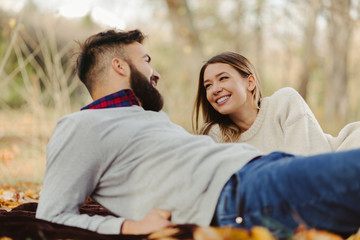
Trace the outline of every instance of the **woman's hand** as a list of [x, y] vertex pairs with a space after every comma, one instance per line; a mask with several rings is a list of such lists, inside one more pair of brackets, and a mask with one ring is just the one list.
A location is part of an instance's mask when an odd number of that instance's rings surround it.
[[163, 228], [165, 228], [172, 225], [170, 221], [171, 213], [168, 211], [157, 209], [153, 209], [141, 220], [140, 221], [136, 221], [126, 220], [123, 222], [121, 234], [134, 234], [132, 235], [148, 234]]

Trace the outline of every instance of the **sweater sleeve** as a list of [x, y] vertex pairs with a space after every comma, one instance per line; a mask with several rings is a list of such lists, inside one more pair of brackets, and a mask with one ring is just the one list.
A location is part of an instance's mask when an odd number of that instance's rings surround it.
[[91, 216], [84, 214], [80, 214], [78, 209], [92, 192], [94, 192], [101, 177], [103, 169], [101, 165], [101, 154], [96, 146], [97, 138], [91, 131], [86, 131], [77, 124], [71, 119], [67, 118], [63, 118], [56, 125], [52, 138], [47, 147], [47, 163], [43, 186], [36, 214], [36, 218], [41, 219], [60, 224], [82, 228], [97, 232], [101, 234], [119, 234], [124, 219], [120, 217], [108, 216]]
[[282, 128], [284, 136], [282, 145], [284, 146], [284, 150], [291, 153], [306, 155], [314, 154], [331, 151], [332, 150], [326, 136], [316, 118], [303, 98], [294, 89], [288, 88], [284, 88], [284, 98], [282, 99], [282, 103], [278, 103], [284, 105], [281, 122], [282, 122]]
[[330, 135], [327, 135], [328, 138], [334, 150], [339, 151], [351, 149], [360, 148], [360, 121], [350, 123], [345, 126], [339, 133], [337, 137], [334, 137]]

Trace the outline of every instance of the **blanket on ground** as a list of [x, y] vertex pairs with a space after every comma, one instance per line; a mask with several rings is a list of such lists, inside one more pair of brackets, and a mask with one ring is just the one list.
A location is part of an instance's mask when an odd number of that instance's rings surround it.
[[[115, 239], [124, 240], [163, 240], [167, 239], [178, 240], [230, 240], [234, 239], [249, 240], [275, 240], [274, 236], [270, 233], [268, 229], [261, 227], [253, 227], [251, 230], [237, 229], [226, 227], [200, 227], [196, 225], [190, 224], [177, 225], [157, 231], [148, 235], [104, 235], [83, 229], [49, 222], [35, 218], [37, 203], [33, 202], [30, 203], [24, 203], [9, 211], [0, 208], [0, 240], [62, 240], [76, 240], [111, 240]], [[288, 239], [297, 240], [344, 240], [340, 236], [325, 231], [321, 231], [313, 229], [307, 229], [302, 225], [294, 234], [290, 234]], [[112, 213], [95, 202], [86, 201], [79, 210], [82, 214], [95, 215], [111, 215]], [[353, 235], [346, 240], [360, 240], [360, 231]]]
[[[37, 203], [25, 203], [9, 211], [3, 210], [0, 209], [0, 238], [18, 240], [23, 240], [27, 239], [32, 240], [39, 239], [44, 240], [63, 239], [106, 240], [116, 239], [125, 240], [133, 240], [148, 239], [148, 235], [105, 235], [79, 228], [62, 225], [41, 220], [35, 218], [35, 214], [37, 206]], [[96, 214], [99, 215], [109, 215], [113, 214], [97, 203], [91, 202], [87, 202], [79, 209], [81, 213], [87, 214], [91, 216]], [[179, 230], [175, 237], [179, 239], [192, 239], [192, 233], [195, 226], [191, 225], [178, 226]]]

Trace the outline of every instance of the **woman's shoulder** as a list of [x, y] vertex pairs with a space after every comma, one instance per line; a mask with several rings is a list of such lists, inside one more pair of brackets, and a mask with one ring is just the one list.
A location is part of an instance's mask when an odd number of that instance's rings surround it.
[[271, 96], [267, 98], [269, 100], [266, 100], [275, 103], [276, 105], [280, 104], [284, 106], [285, 105], [298, 105], [305, 102], [304, 100], [298, 92], [294, 89], [290, 87], [285, 87], [280, 89], [275, 92]]
[[214, 125], [213, 123], [209, 129], [208, 134], [208, 135], [215, 134], [217, 135], [220, 134], [221, 130], [220, 131], [220, 127], [218, 123], [214, 123]]
[[273, 92], [275, 93], [271, 96], [279, 98], [284, 97], [290, 98], [291, 97], [296, 97], [296, 98], [300, 96], [300, 95], [294, 88], [290, 87], [285, 87], [280, 89], [275, 92]]
[[289, 120], [294, 121], [303, 117], [307, 115], [313, 115], [309, 107], [306, 102], [298, 92], [294, 89], [290, 87], [286, 87], [278, 90], [269, 97], [264, 98], [261, 103], [261, 107], [266, 107], [266, 114], [265, 118], [273, 117]]
[[213, 138], [214, 141], [218, 142], [222, 142], [222, 136], [219, 124], [216, 123], [212, 125], [209, 130], [207, 134], [208, 135], [212, 138]]

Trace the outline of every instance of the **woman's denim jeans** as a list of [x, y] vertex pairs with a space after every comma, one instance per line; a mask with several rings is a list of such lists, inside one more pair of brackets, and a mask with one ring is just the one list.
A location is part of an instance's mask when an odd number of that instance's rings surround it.
[[281, 152], [275, 152], [260, 158], [254, 159], [233, 175], [223, 188], [217, 207], [215, 215], [216, 225], [223, 226], [228, 225], [235, 227], [248, 229], [256, 225], [261, 225], [270, 229], [275, 236], [282, 238], [289, 236], [301, 223], [310, 228], [314, 228], [326, 230], [346, 236], [357, 231], [360, 226], [360, 149], [350, 151], [308, 156], [295, 156]]

